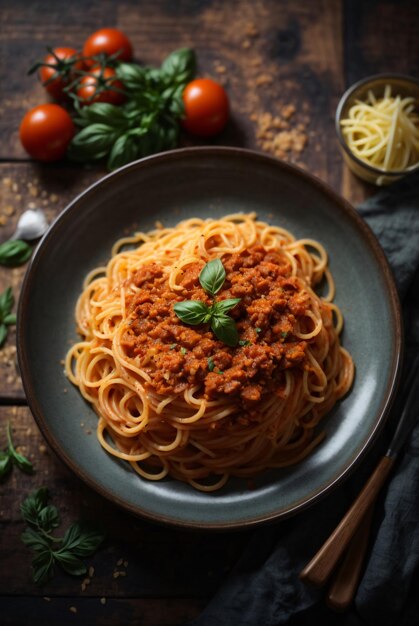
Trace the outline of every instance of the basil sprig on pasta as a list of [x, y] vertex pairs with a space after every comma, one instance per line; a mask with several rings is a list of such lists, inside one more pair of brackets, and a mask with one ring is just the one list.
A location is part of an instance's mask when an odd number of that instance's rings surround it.
[[[215, 301], [209, 306], [203, 302], [192, 300], [176, 303], [174, 306], [174, 310], [177, 316], [185, 323], [191, 325], [198, 325], [204, 323], [209, 323], [212, 330], [219, 340], [231, 347], [235, 347], [239, 341], [239, 337], [235, 321], [227, 313], [240, 302], [241, 298], [233, 298], [219, 301]], [[206, 292], [214, 298], [224, 284], [226, 275], [224, 267], [220, 259], [214, 259], [206, 264], [199, 275], [199, 280], [201, 285]]]

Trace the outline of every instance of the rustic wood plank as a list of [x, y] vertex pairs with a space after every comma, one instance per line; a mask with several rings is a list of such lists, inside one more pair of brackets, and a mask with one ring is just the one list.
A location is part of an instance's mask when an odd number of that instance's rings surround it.
[[344, 0], [344, 20], [345, 82], [347, 87], [358, 80], [376, 73], [387, 72], [397, 72], [417, 76], [419, 72], [419, 4], [410, 0], [395, 0], [367, 2], [360, 0]]
[[[17, 448], [32, 461], [35, 471], [34, 475], [27, 475], [14, 468], [12, 473], [0, 486], [0, 595], [57, 596], [63, 595], [99, 597], [109, 595], [113, 597], [206, 597], [214, 592], [238, 558], [242, 547], [249, 537], [251, 531], [226, 533], [190, 532], [152, 524], [123, 511], [90, 489], [71, 473], [46, 445], [27, 407], [3, 406], [0, 410], [0, 449], [4, 449], [6, 442], [5, 429], [7, 421], [11, 421], [13, 440]], [[100, 549], [87, 563], [95, 568], [90, 583], [83, 589], [83, 578], [71, 577], [59, 571], [45, 587], [39, 588], [31, 580], [31, 552], [19, 539], [25, 527], [20, 514], [20, 503], [28, 494], [41, 486], [45, 486], [50, 490], [51, 501], [60, 511], [63, 530], [75, 520], [82, 519], [101, 523], [107, 534], [106, 541]]]
[[0, 605], [2, 609], [2, 626], [26, 626], [30, 623], [37, 624], [51, 624], [87, 626], [114, 626], [119, 623], [128, 626], [179, 626], [196, 617], [205, 606], [206, 600], [187, 597], [175, 599], [147, 599], [139, 598], [125, 599], [102, 596], [102, 598], [82, 598], [75, 596], [56, 598], [48, 596], [36, 598], [0, 596]]

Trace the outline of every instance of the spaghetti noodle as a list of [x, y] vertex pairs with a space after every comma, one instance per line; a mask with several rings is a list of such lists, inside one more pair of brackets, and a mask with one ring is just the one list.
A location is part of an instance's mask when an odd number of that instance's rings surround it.
[[419, 117], [416, 110], [414, 97], [391, 96], [391, 87], [387, 84], [382, 98], [376, 98], [371, 89], [365, 102], [357, 100], [350, 108], [346, 119], [341, 120], [342, 131], [348, 146], [355, 156], [372, 166], [381, 169], [386, 172], [407, 170], [414, 167], [419, 162]]
[[[222, 488], [230, 476], [251, 477], [265, 469], [292, 465], [308, 455], [324, 436], [316, 427], [320, 420], [351, 387], [354, 370], [352, 359], [338, 341], [343, 322], [341, 312], [333, 302], [334, 286], [323, 245], [312, 239], [296, 240], [290, 232], [257, 220], [255, 214], [235, 214], [219, 219], [188, 219], [171, 228], [161, 228], [117, 241], [108, 264], [89, 273], [76, 307], [77, 330], [84, 337], [68, 351], [65, 372], [98, 414], [97, 436], [103, 448], [116, 457], [128, 461], [139, 475], [150, 480], [159, 480], [169, 475], [206, 492]], [[198, 300], [210, 307], [212, 300], [199, 283], [201, 269], [212, 259], [222, 259], [226, 279], [216, 297], [218, 303], [231, 298], [238, 302], [229, 312], [239, 338], [236, 346], [225, 345], [204, 321], [192, 327], [178, 318], [173, 308], [177, 302]], [[329, 294], [320, 298], [313, 289], [326, 282]]]

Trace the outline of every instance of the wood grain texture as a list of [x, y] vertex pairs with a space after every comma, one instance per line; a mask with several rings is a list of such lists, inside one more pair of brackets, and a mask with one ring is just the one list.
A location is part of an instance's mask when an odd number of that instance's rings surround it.
[[205, 601], [192, 597], [168, 599], [164, 597], [153, 599], [142, 598], [128, 599], [108, 597], [104, 596], [105, 604], [102, 598], [88, 598], [71, 595], [63, 598], [39, 597], [0, 597], [0, 605], [3, 614], [2, 621], [2, 626], [26, 626], [30, 623], [35, 625], [58, 624], [65, 626], [85, 624], [91, 626], [114, 626], [118, 624], [125, 626], [181, 626], [198, 615], [205, 605]]

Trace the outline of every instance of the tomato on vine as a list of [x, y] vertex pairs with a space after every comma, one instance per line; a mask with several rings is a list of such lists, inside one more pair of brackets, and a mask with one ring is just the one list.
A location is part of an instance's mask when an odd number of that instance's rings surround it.
[[71, 82], [76, 74], [84, 68], [83, 62], [80, 58], [78, 52], [74, 48], [66, 47], [59, 47], [51, 49], [42, 62], [35, 67], [39, 67], [39, 75], [41, 82], [48, 93], [56, 100], [63, 100], [68, 96], [64, 90]]
[[121, 81], [116, 77], [116, 73], [114, 69], [109, 67], [96, 67], [89, 71], [89, 73], [81, 77], [76, 88], [76, 95], [81, 105], [88, 105], [98, 102], [107, 103], [116, 105], [121, 104], [125, 101], [126, 97], [124, 91], [124, 87]]
[[35, 107], [26, 113], [20, 125], [19, 133], [21, 142], [26, 151], [34, 158], [40, 161], [50, 162], [59, 160], [65, 156], [68, 146], [76, 131], [73, 121], [68, 112], [62, 107], [56, 104], [49, 103]]
[[83, 57], [86, 57], [85, 62], [88, 67], [94, 66], [97, 62], [93, 59], [89, 59], [88, 57], [103, 55], [108, 57], [111, 56], [116, 59], [127, 62], [131, 61], [133, 56], [133, 50], [131, 42], [123, 32], [114, 28], [103, 28], [91, 34], [85, 42], [83, 49]]
[[203, 137], [208, 137], [218, 134], [225, 126], [227, 122], [229, 114], [229, 104], [228, 97], [223, 87], [218, 83], [210, 79], [196, 79], [189, 83], [186, 87], [183, 93], [183, 99], [185, 115], [182, 121], [182, 126], [191, 134]]

